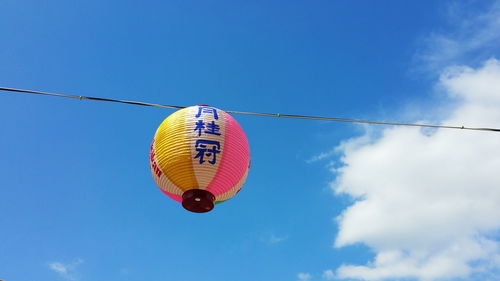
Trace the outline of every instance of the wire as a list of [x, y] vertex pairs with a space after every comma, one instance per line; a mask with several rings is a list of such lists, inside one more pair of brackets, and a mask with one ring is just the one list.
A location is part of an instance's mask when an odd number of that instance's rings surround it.
[[[459, 126], [437, 125], [428, 124], [410, 123], [386, 122], [363, 120], [338, 118], [326, 117], [310, 116], [283, 114], [261, 113], [234, 111], [225, 110], [225, 112], [234, 114], [251, 115], [257, 116], [276, 117], [299, 119], [321, 120], [328, 121], [358, 123], [382, 125], [405, 126], [436, 128], [456, 129], [465, 130], [487, 131], [500, 132], [500, 128], [489, 128], [471, 127]], [[142, 102], [134, 101], [120, 100], [104, 98], [84, 96], [80, 96], [61, 94], [19, 89], [0, 87], [0, 91], [5, 91], [9, 92], [34, 94], [70, 98], [82, 100], [88, 100], [110, 102], [129, 104], [154, 107], [176, 109], [183, 109], [183, 106], [165, 105]]]
[[62, 94], [51, 93], [38, 91], [28, 90], [9, 88], [0, 87], [0, 91], [7, 91], [11, 92], [24, 93], [42, 95], [61, 97], [78, 99], [81, 100], [88, 100], [101, 101], [121, 103], [137, 105], [167, 108], [175, 109], [179, 109], [186, 108], [181, 106], [163, 105], [147, 103], [143, 102], [131, 101], [119, 100], [103, 98], [83, 96], [68, 95]]

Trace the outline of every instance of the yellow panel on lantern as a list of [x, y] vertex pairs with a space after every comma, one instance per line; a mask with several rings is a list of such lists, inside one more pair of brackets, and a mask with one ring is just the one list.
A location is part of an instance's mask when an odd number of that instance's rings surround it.
[[195, 177], [192, 164], [191, 148], [191, 144], [190, 140], [186, 134], [186, 116], [187, 110], [183, 109], [176, 112], [163, 121], [157, 131], [155, 139], [155, 148], [157, 160], [161, 170], [171, 181], [171, 182], [184, 191], [198, 187], [198, 183]]

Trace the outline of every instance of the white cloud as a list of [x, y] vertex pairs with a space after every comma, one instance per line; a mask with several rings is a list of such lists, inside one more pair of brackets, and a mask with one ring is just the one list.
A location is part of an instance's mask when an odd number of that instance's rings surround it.
[[70, 263], [65, 264], [60, 262], [52, 262], [48, 263], [48, 268], [57, 273], [63, 278], [71, 281], [75, 281], [79, 279], [77, 275], [76, 270], [79, 265], [83, 263], [83, 259], [78, 259]]
[[297, 276], [298, 280], [301, 281], [307, 281], [311, 280], [312, 277], [311, 274], [307, 273], [299, 273]]
[[285, 236], [279, 236], [272, 234], [271, 235], [269, 238], [269, 243], [274, 244], [279, 243], [284, 241], [289, 237]]
[[267, 233], [262, 233], [260, 236], [260, 241], [267, 244], [276, 244], [281, 243], [287, 240], [290, 237], [287, 235], [279, 235], [273, 232], [265, 232]]
[[66, 274], [67, 272], [67, 268], [62, 263], [56, 262], [51, 262], [53, 263], [49, 263], [49, 268], [58, 273], [62, 274]]
[[322, 275], [322, 278], [328, 280], [333, 280], [335, 277], [334, 272], [331, 270], [325, 270]]
[[306, 159], [306, 163], [310, 164], [311, 163], [317, 162], [330, 157], [336, 153], [336, 150], [332, 150], [328, 152], [323, 152], [310, 158], [307, 161]]
[[[358, 200], [338, 217], [339, 232], [335, 242], [336, 248], [359, 243], [367, 244], [375, 253], [375, 259], [366, 265], [342, 265], [336, 271], [335, 277], [366, 280], [401, 279], [436, 280], [456, 278], [467, 278], [476, 274], [494, 274], [492, 279], [499, 280], [500, 257], [500, 133], [440, 129], [430, 134], [425, 134], [417, 128], [395, 127], [383, 131], [381, 137], [374, 137], [369, 133], [362, 137], [347, 141], [337, 148], [344, 154], [341, 160], [345, 165], [337, 170], [338, 176], [332, 187], [337, 193], [348, 194]], [[470, 126], [500, 127], [500, 61], [492, 59], [479, 68], [457, 67], [447, 70], [441, 77], [440, 83], [451, 98], [461, 100], [460, 104], [443, 123]]]
[[445, 67], [459, 62], [463, 62], [465, 59], [469, 60], [485, 59], [485, 56], [490, 56], [491, 50], [497, 48], [500, 43], [500, 9], [500, 1], [493, 1], [486, 11], [478, 15], [470, 11], [475, 7], [475, 3], [467, 2], [456, 2], [450, 6], [449, 13], [449, 19], [453, 27], [451, 31], [446, 31], [434, 32], [423, 40], [424, 47], [416, 54], [416, 59], [423, 64], [426, 69], [439, 72]]

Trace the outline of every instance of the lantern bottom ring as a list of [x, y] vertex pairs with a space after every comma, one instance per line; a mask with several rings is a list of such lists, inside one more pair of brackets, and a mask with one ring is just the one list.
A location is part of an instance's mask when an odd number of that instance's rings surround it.
[[196, 213], [203, 213], [211, 211], [214, 207], [215, 196], [210, 192], [205, 190], [199, 189], [193, 189], [185, 191], [182, 195], [182, 206], [187, 210]]

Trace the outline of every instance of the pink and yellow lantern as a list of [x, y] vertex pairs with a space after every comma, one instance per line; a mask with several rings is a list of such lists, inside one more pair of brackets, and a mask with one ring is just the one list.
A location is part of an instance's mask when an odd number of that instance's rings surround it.
[[232, 198], [241, 189], [248, 174], [250, 158], [248, 141], [245, 134], [237, 121], [224, 111], [210, 106], [198, 105], [179, 110], [167, 117], [158, 128], [152, 142], [150, 152], [150, 165], [154, 181], [162, 191], [171, 198], [182, 203], [183, 207], [192, 212], [201, 213], [211, 211], [216, 204]]

